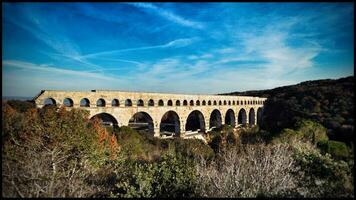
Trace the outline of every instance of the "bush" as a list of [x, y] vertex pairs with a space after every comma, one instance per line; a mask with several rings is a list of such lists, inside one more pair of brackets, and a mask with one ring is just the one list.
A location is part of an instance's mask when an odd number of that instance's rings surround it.
[[319, 141], [318, 146], [322, 151], [324, 153], [328, 153], [332, 155], [334, 159], [343, 159], [345, 160], [349, 158], [349, 150], [345, 143], [336, 141], [329, 140], [331, 141], [326, 141], [320, 142]]
[[129, 160], [119, 165], [115, 171], [117, 178], [115, 185], [116, 189], [112, 193], [112, 197], [179, 197], [190, 197], [194, 196], [194, 191], [196, 179], [196, 173], [193, 162], [189, 159], [177, 154], [169, 153], [162, 156], [162, 157], [159, 161], [151, 163], [147, 162], [140, 162]]
[[300, 193], [305, 197], [325, 197], [329, 198], [352, 197], [354, 196], [353, 177], [352, 171], [353, 165], [353, 161], [350, 165], [343, 161], [336, 161], [331, 158], [329, 154], [324, 155], [320, 154], [319, 150], [310, 144], [308, 143], [298, 142], [294, 144], [295, 155], [293, 156], [296, 162], [297, 166], [300, 166], [300, 171], [296, 175], [300, 179], [298, 182], [299, 193]]
[[245, 145], [242, 152], [232, 148], [228, 151], [225, 151], [220, 154], [219, 159], [216, 159], [210, 163], [203, 159], [197, 162], [196, 166], [198, 175], [197, 192], [200, 197], [258, 197], [263, 196], [270, 197], [279, 196], [277, 197], [289, 196], [294, 189], [297, 179], [291, 174], [295, 169], [291, 150], [287, 144], [270, 145], [258, 144], [252, 145]]

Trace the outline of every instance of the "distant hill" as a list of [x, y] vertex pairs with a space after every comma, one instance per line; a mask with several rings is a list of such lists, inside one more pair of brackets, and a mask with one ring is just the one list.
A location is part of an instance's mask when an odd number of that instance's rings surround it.
[[273, 132], [277, 132], [285, 128], [293, 127], [295, 122], [302, 118], [311, 119], [320, 123], [328, 129], [328, 134], [331, 139], [347, 142], [353, 141], [354, 123], [354, 77], [352, 76], [351, 76], [335, 80], [331, 79], [327, 79], [302, 82], [298, 84], [294, 85], [280, 87], [268, 90], [249, 91], [241, 92], [234, 92], [223, 95], [259, 96], [268, 98], [265, 105], [263, 121], [262, 127]]
[[23, 100], [21, 101], [32, 100], [33, 98], [34, 97], [30, 97], [16, 96], [4, 96], [3, 95], [2, 100]]

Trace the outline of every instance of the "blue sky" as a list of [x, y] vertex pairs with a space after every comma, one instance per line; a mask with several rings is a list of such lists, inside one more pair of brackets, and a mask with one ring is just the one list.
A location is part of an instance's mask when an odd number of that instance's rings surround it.
[[339, 78], [354, 74], [354, 7], [353, 3], [115, 3], [2, 3], [3, 18], [2, 49], [2, 82], [3, 96], [34, 96], [43, 89], [74, 90], [108, 89], [113, 90], [208, 94], [252, 90], [266, 89], [298, 83], [302, 81], [329, 78]]

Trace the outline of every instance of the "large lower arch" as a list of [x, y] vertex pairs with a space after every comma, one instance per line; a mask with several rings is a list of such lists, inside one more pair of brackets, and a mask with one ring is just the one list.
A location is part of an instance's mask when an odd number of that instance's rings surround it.
[[242, 110], [241, 108], [238, 114], [238, 124], [243, 124], [244, 126], [247, 122], [246, 120], [247, 118], [245, 109], [242, 108]]
[[194, 131], [205, 132], [205, 122], [203, 114], [200, 111], [196, 110], [190, 113], [187, 119], [185, 129], [187, 131]]
[[97, 114], [91, 117], [90, 120], [94, 120], [96, 117], [100, 122], [101, 124], [105, 126], [109, 126], [118, 127], [118, 123], [115, 117], [110, 114], [106, 113], [100, 113], [98, 114]]
[[251, 108], [249, 112], [249, 124], [251, 125], [255, 125], [255, 112], [253, 108]]
[[218, 109], [214, 109], [210, 116], [209, 124], [209, 128], [214, 128], [212, 127], [219, 128], [220, 128], [222, 124], [222, 119], [220, 111]]
[[164, 134], [169, 135], [179, 136], [180, 132], [180, 122], [179, 117], [177, 113], [173, 111], [167, 111], [162, 117], [160, 123], [160, 133]]
[[257, 111], [257, 124], [260, 125], [262, 121], [262, 108], [258, 108]]
[[225, 117], [225, 124], [230, 125], [233, 127], [237, 126], [236, 125], [235, 114], [233, 110], [232, 109], [228, 109], [230, 110], [227, 110]]
[[148, 113], [144, 112], [140, 112], [136, 113], [131, 117], [129, 121], [128, 126], [142, 133], [145, 133], [153, 135], [154, 133], [154, 129], [153, 120], [151, 116]]
[[48, 98], [44, 100], [44, 104], [45, 106], [48, 105], [56, 105], [56, 103], [55, 99], [51, 98]]

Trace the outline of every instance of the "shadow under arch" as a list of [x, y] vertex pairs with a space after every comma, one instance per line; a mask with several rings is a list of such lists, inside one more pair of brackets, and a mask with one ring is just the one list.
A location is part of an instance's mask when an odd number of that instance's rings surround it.
[[205, 132], [205, 123], [204, 116], [200, 111], [196, 110], [193, 110], [188, 116], [186, 123], [185, 130], [188, 131], [192, 131]]
[[145, 112], [136, 112], [130, 119], [128, 125], [130, 127], [141, 133], [142, 133], [154, 136], [154, 126], [152, 117], [147, 113]]
[[162, 117], [160, 123], [160, 133], [166, 135], [173, 135], [179, 137], [180, 135], [180, 121], [179, 116], [175, 111], [169, 110], [171, 111], [167, 111]]
[[118, 127], [118, 122], [115, 117], [110, 114], [103, 112], [104, 113], [100, 113], [95, 115], [90, 118], [91, 121], [95, 119], [96, 117], [100, 122], [101, 124], [105, 126], [109, 126]]

